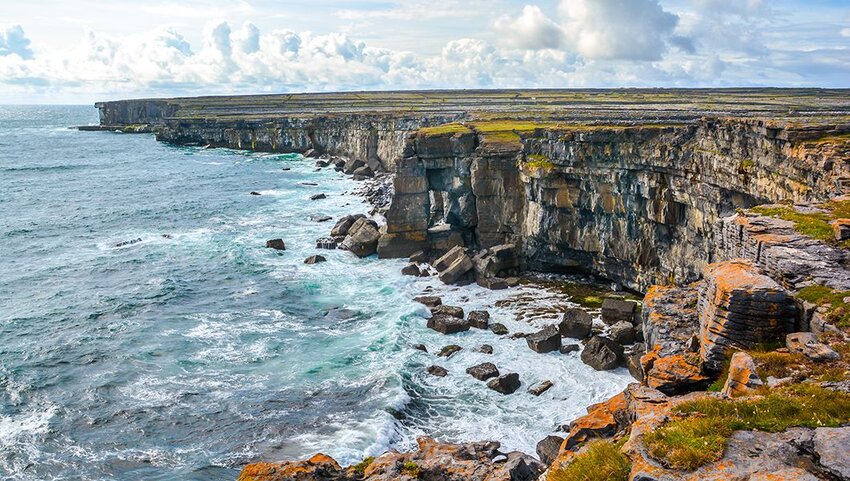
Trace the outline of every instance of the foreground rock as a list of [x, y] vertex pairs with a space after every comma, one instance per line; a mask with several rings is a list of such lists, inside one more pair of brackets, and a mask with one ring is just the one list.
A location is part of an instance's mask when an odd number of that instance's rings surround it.
[[453, 334], [467, 331], [471, 328], [467, 320], [453, 316], [444, 314], [437, 314], [428, 319], [427, 323], [427, 327], [443, 334]]
[[268, 240], [266, 243], [266, 248], [270, 248], [276, 250], [282, 251], [286, 250], [286, 246], [283, 240], [281, 239], [271, 239], [273, 240]]
[[469, 368], [465, 371], [473, 377], [479, 380], [484, 381], [494, 377], [498, 377], [500, 373], [498, 369], [494, 364], [487, 362]]
[[327, 260], [326, 258], [320, 255], [314, 255], [305, 259], [304, 263], [310, 265], [326, 262]]
[[529, 348], [539, 353], [546, 353], [559, 350], [561, 346], [561, 338], [558, 326], [550, 325], [542, 330], [527, 336], [526, 339]]
[[624, 351], [623, 347], [610, 339], [599, 336], [594, 336], [586, 345], [581, 354], [581, 360], [586, 364], [598, 371], [610, 370], [621, 366], [624, 360]]
[[753, 394], [758, 389], [762, 387], [763, 383], [757, 374], [754, 362], [751, 356], [745, 352], [737, 352], [732, 356], [727, 379], [722, 391], [727, 396], [734, 397]]
[[345, 240], [341, 243], [340, 248], [347, 250], [362, 258], [367, 257], [376, 253], [380, 233], [375, 222], [365, 218], [360, 218], [353, 223], [349, 229]]
[[810, 332], [799, 332], [786, 335], [786, 345], [789, 350], [803, 355], [812, 360], [818, 362], [834, 361], [841, 357], [838, 353], [825, 344], [818, 341], [816, 336]]
[[443, 256], [436, 260], [433, 265], [439, 273], [440, 280], [446, 284], [454, 284], [473, 269], [473, 263], [462, 247], [456, 246], [450, 250]]
[[561, 336], [579, 339], [583, 339], [590, 335], [592, 327], [592, 316], [583, 309], [576, 308], [566, 309], [563, 315], [559, 327]]
[[501, 453], [499, 442], [485, 442], [461, 444], [441, 444], [430, 438], [417, 439], [418, 449], [410, 453], [388, 452], [366, 463], [342, 469], [331, 457], [320, 454], [305, 461], [278, 463], [259, 463], [248, 465], [243, 469], [238, 481], [389, 481], [418, 479], [424, 481], [535, 481], [547, 467], [534, 458], [519, 452]]
[[491, 389], [505, 395], [511, 394], [518, 390], [521, 384], [518, 373], [509, 373], [500, 376], [488, 382], [487, 386]]

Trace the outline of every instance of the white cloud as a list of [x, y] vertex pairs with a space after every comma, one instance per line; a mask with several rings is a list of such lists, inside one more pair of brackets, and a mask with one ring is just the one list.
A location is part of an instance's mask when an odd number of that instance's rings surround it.
[[841, 36], [850, 38], [850, 28], [843, 28], [840, 32], [840, 34]]
[[32, 59], [33, 53], [29, 46], [31, 42], [26, 36], [21, 25], [15, 25], [6, 27], [0, 26], [0, 56], [17, 55], [23, 59]]
[[657, 0], [562, 0], [558, 8], [564, 18], [564, 28], [570, 42], [578, 53], [590, 59], [625, 60], [659, 60], [668, 49], [668, 43], [678, 22], [678, 16], [664, 10]]
[[561, 27], [545, 15], [538, 6], [526, 5], [521, 15], [515, 18], [505, 15], [498, 18], [494, 25], [495, 30], [506, 44], [515, 48], [534, 50], [559, 48], [563, 42], [564, 33]]

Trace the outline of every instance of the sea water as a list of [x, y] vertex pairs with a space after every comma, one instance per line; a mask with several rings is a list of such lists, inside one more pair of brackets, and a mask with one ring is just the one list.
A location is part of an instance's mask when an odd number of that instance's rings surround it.
[[[300, 458], [321, 451], [348, 465], [391, 448], [414, 448], [417, 436], [428, 435], [447, 442], [497, 440], [506, 449], [533, 453], [536, 442], [629, 383], [626, 371], [594, 372], [574, 354], [535, 354], [522, 339], [508, 340], [480, 330], [447, 337], [425, 328], [426, 309], [411, 299], [427, 290], [466, 310], [485, 309], [514, 332], [529, 332], [558, 318], [526, 320], [521, 310], [569, 301], [531, 286], [491, 292], [477, 287], [446, 287], [434, 278], [402, 277], [403, 260], [359, 259], [345, 251], [318, 251], [315, 244], [342, 215], [369, 212], [362, 198], [350, 194], [359, 184], [330, 169], [319, 170], [302, 156], [172, 146], [156, 142], [152, 136], [76, 131], [67, 127], [98, 122], [92, 107], [0, 107], [0, 480], [235, 480], [242, 465], [253, 461]], [[486, 361], [519, 374], [524, 386], [514, 395], [500, 395], [465, 373], [467, 367]], [[539, 398], [526, 394], [527, 387], [550, 378], [556, 385]], [[447, 360], [434, 355], [442, 346], [455, 343], [465, 348]], [[288, 248], [283, 252], [264, 248], [265, 240], [282, 237]], [[442, 379], [424, 373], [431, 364], [443, 365], [450, 373]], [[322, 254], [328, 262], [306, 266], [305, 257]], [[494, 346], [493, 356], [475, 351], [484, 342]], [[322, 224], [309, 220], [316, 213], [334, 217]], [[430, 354], [410, 348], [413, 343], [425, 343]], [[326, 193], [327, 200], [309, 200], [316, 193]]]

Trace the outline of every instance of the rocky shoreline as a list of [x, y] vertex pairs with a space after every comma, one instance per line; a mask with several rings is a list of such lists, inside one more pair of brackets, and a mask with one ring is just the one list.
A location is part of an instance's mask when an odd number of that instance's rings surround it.
[[[599, 299], [597, 320], [584, 309], [568, 308], [547, 315], [546, 326], [532, 333], [510, 333], [483, 311], [468, 312], [425, 293], [418, 300], [431, 311], [426, 326], [447, 336], [472, 329], [489, 329], [496, 337], [522, 338], [537, 353], [580, 351], [582, 361], [598, 371], [626, 367], [637, 382], [608, 401], [588, 407], [588, 414], [539, 442], [536, 456], [500, 452], [498, 443], [444, 444], [423, 437], [414, 453], [391, 452], [344, 469], [323, 454], [301, 462], [248, 465], [240, 481], [321, 479], [530, 480], [604, 479], [655, 480], [718, 479], [850, 479], [850, 197], [844, 197], [850, 178], [850, 102], [834, 106], [833, 112], [769, 113], [765, 117], [676, 117], [683, 124], [658, 124], [632, 119], [621, 125], [576, 123], [576, 111], [564, 110], [564, 117], [499, 111], [511, 120], [483, 119], [480, 112], [430, 110], [416, 121], [410, 116], [348, 114], [332, 119], [303, 116], [257, 130], [255, 121], [226, 127], [228, 119], [181, 120], [181, 103], [158, 103], [149, 119], [133, 103], [121, 107], [136, 112], [124, 121], [113, 104], [100, 106], [106, 129], [123, 123], [127, 131], [152, 131], [170, 142], [247, 147], [263, 150], [297, 150], [314, 159], [318, 168], [333, 168], [366, 183], [359, 193], [374, 205], [372, 216], [350, 216], [339, 220], [316, 247], [345, 249], [360, 257], [409, 258], [404, 274], [437, 277], [444, 283], [498, 289], [516, 286], [528, 271], [583, 271], [644, 294], [642, 304], [618, 295]], [[503, 395], [518, 395], [522, 374], [503, 371], [487, 361], [455, 374], [436, 363], [426, 369], [433, 376], [469, 375]], [[526, 388], [530, 396], [541, 395], [560, 380], [551, 379]], [[435, 358], [449, 358], [461, 348], [448, 342]], [[610, 120], [621, 123], [626, 108]]]

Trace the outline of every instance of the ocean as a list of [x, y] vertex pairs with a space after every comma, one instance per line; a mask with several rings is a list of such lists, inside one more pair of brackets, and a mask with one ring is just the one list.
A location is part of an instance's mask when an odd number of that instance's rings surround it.
[[[359, 184], [330, 169], [317, 171], [313, 162], [300, 156], [172, 146], [156, 142], [152, 135], [75, 131], [71, 126], [97, 123], [97, 110], [88, 106], [0, 106], [0, 480], [235, 480], [242, 465], [253, 461], [292, 459], [323, 451], [345, 465], [391, 449], [409, 449], [425, 434], [447, 442], [498, 440], [505, 449], [534, 453], [535, 443], [597, 403], [622, 390], [632, 379], [624, 369], [598, 373], [582, 363], [577, 354], [535, 354], [522, 339], [501, 339], [486, 330], [445, 337], [424, 327], [427, 310], [411, 299], [428, 291], [468, 310], [486, 309], [513, 332], [530, 332], [557, 319], [557, 309], [571, 303], [563, 294], [528, 285], [502, 291], [444, 286], [437, 279], [401, 276], [404, 260], [359, 259], [345, 251], [319, 251], [314, 244], [343, 215], [369, 212], [370, 206], [352, 192]], [[467, 367], [486, 361], [519, 374], [524, 386], [514, 395], [502, 396], [465, 373]], [[525, 393], [528, 386], [549, 378], [556, 386], [538, 398]], [[455, 342], [465, 348], [447, 360], [434, 355], [441, 347]], [[442, 364], [451, 374], [443, 378], [428, 376], [425, 367]], [[283, 238], [288, 248], [282, 253], [263, 247], [272, 238]], [[302, 261], [313, 253], [327, 256], [327, 263], [306, 266]], [[493, 356], [476, 351], [485, 342], [494, 346]], [[329, 223], [309, 220], [317, 213], [333, 217]], [[425, 343], [430, 354], [410, 348], [413, 343]], [[316, 193], [326, 193], [327, 200], [309, 200]], [[528, 312], [545, 313], [529, 320]]]

